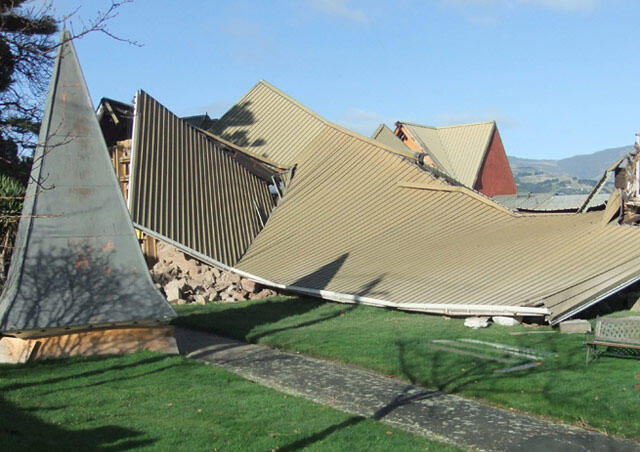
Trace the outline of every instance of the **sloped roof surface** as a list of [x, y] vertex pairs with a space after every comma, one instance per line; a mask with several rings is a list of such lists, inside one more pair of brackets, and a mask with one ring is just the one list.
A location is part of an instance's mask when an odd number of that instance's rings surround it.
[[136, 224], [227, 265], [234, 265], [262, 228], [275, 204], [269, 192], [270, 176], [278, 174], [192, 126], [169, 111], [142, 90], [137, 97], [132, 155], [131, 200], [131, 215]]
[[[290, 166], [296, 163], [301, 150], [305, 149], [316, 137], [328, 128], [345, 130], [335, 124], [329, 122], [281, 91], [264, 81], [260, 81], [235, 105], [217, 121], [209, 131], [235, 144], [246, 148], [262, 156], [270, 159], [284, 166]], [[416, 154], [407, 148], [397, 151], [408, 158], [414, 158]], [[356, 135], [353, 131], [348, 133]]]
[[611, 224], [604, 226], [600, 222], [602, 211], [584, 214], [515, 214], [466, 188], [448, 186], [373, 144], [335, 130], [324, 130], [301, 154], [298, 170], [285, 198], [237, 266], [242, 271], [282, 285], [309, 288], [320, 291], [355, 295], [357, 301], [428, 312], [469, 313], [516, 313], [524, 311], [520, 306], [533, 307], [529, 312], [549, 312], [555, 320], [579, 306], [585, 306], [604, 293], [639, 277], [640, 243], [637, 230]]
[[[532, 211], [551, 212], [556, 211], [575, 211], [583, 205], [588, 195], [583, 194], [571, 195], [557, 195], [556, 194], [531, 194], [527, 196], [501, 195], [492, 198], [506, 207], [513, 209]], [[591, 208], [604, 205], [611, 196], [608, 194], [597, 194], [590, 203]]]
[[481, 167], [495, 127], [495, 123], [491, 121], [479, 123], [439, 127], [431, 127], [415, 124], [400, 122], [418, 142], [426, 153], [430, 155], [440, 169], [464, 185], [470, 187], [474, 185]]
[[153, 285], [144, 260], [111, 163], [72, 43], [67, 32], [63, 32], [62, 39], [67, 41], [59, 48], [54, 67], [37, 150], [25, 201], [7, 283], [0, 302], [0, 331], [15, 334], [44, 329], [68, 328], [157, 321], [165, 321], [175, 316], [175, 312]]
[[377, 141], [400, 151], [409, 151], [409, 148], [395, 135], [391, 129], [384, 124], [381, 124], [372, 135], [372, 138]]

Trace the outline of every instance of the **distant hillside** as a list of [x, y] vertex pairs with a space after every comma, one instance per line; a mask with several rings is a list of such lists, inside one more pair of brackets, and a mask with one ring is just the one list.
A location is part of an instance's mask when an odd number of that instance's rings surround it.
[[633, 145], [599, 151], [591, 154], [578, 155], [558, 160], [547, 160], [525, 159], [512, 156], [508, 156], [519, 193], [546, 193], [573, 194], [588, 193], [607, 168], [628, 153], [633, 151]]
[[548, 160], [526, 159], [513, 156], [508, 156], [509, 161], [512, 169], [525, 168], [535, 169], [547, 173], [557, 175], [567, 174], [577, 178], [592, 179], [598, 179], [606, 169], [626, 154], [633, 151], [633, 146], [625, 146], [623, 147], [613, 148], [600, 151], [590, 154], [578, 155], [558, 160]]

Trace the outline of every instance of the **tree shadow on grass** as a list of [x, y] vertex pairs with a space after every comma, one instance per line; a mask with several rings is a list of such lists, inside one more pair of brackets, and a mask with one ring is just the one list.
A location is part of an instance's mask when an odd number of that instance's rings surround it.
[[[446, 351], [425, 348], [424, 340], [400, 341], [396, 343], [400, 369], [399, 377], [407, 380], [414, 384], [435, 388], [441, 393], [458, 394], [480, 398], [492, 403], [545, 415], [563, 418], [572, 422], [588, 423], [597, 428], [599, 423], [611, 421], [612, 426], [625, 424], [626, 415], [619, 410], [630, 410], [619, 406], [613, 408], [595, 398], [591, 391], [597, 393], [597, 382], [603, 380], [594, 374], [595, 379], [588, 376], [595, 369], [584, 364], [584, 354], [572, 354], [570, 349], [563, 349], [562, 342], [565, 338], [558, 336], [537, 344], [540, 350], [554, 352], [532, 367], [514, 370], [514, 365], [473, 357], [461, 357]], [[531, 341], [522, 336], [512, 337], [506, 342], [517, 347], [532, 347]], [[610, 384], [616, 384], [616, 378], [608, 368], [606, 379]], [[629, 370], [630, 377], [635, 374]]]
[[[116, 376], [123, 370], [161, 362], [167, 356], [158, 356], [124, 365], [111, 365], [107, 364], [113, 357], [100, 357], [84, 359], [82, 363], [93, 362], [104, 362], [104, 366], [98, 369], [47, 379], [40, 379], [5, 385], [0, 388], [0, 442], [2, 450], [27, 450], [32, 451], [67, 450], [124, 451], [151, 445], [156, 440], [139, 438], [144, 432], [115, 425], [104, 425], [99, 427], [73, 430], [57, 424], [46, 422], [37, 414], [49, 411], [67, 410], [71, 406], [20, 406], [6, 398], [13, 391], [20, 391], [30, 387], [71, 382], [115, 371]], [[76, 359], [61, 359], [14, 366], [0, 366], [0, 375], [14, 374], [12, 379], [19, 378], [21, 372], [26, 375], [26, 380], [35, 379], [39, 375], [46, 375], [48, 366], [52, 365], [59, 371], [62, 364], [66, 361], [70, 364], [76, 363]], [[124, 377], [110, 378], [97, 382], [87, 382], [82, 388], [128, 379], [137, 378], [147, 374], [166, 370], [167, 366], [143, 373]], [[55, 390], [37, 393], [38, 398], [51, 393], [76, 389], [81, 386], [66, 387]]]
[[[291, 325], [279, 326], [274, 326], [263, 331], [255, 331], [263, 327], [278, 323], [290, 317], [301, 316], [326, 305], [326, 301], [312, 299], [305, 296], [300, 296], [287, 300], [270, 300], [238, 306], [231, 306], [221, 311], [194, 314], [181, 316], [174, 320], [173, 324], [211, 332], [248, 342], [256, 343], [263, 338], [280, 332], [302, 328], [321, 323], [344, 315], [349, 312], [359, 308], [358, 298], [374, 294], [382, 297], [387, 293], [373, 290], [384, 280], [384, 273], [363, 286], [361, 290], [354, 294], [356, 299], [339, 310], [333, 309], [327, 314], [318, 314], [306, 320], [302, 319]], [[322, 290], [328, 285], [347, 259], [349, 253], [345, 253], [338, 258], [292, 283], [294, 287]], [[182, 346], [178, 337], [178, 347], [182, 350]]]
[[3, 450], [45, 451], [56, 450], [117, 451], [129, 450], [153, 444], [156, 441], [149, 439], [137, 439], [142, 433], [136, 430], [113, 425], [79, 430], [71, 430], [42, 421], [38, 416], [33, 415], [28, 411], [41, 411], [41, 409], [24, 409], [0, 396], [0, 418], [4, 419], [0, 425], [0, 442]]
[[[42, 385], [54, 384], [80, 378], [90, 377], [104, 374], [113, 371], [115, 372], [137, 366], [158, 363], [170, 357], [163, 355], [159, 355], [140, 361], [136, 361], [131, 364], [120, 364], [70, 375], [34, 381], [28, 381], [0, 386], [2, 392], [18, 390], [30, 387]], [[12, 369], [7, 366], [0, 367], [0, 371], [4, 372], [14, 370], [21, 371], [27, 368], [35, 366], [40, 367], [50, 365], [58, 368], [61, 362], [68, 361], [73, 362], [73, 359], [65, 358], [60, 359], [33, 362], [17, 366]], [[96, 357], [83, 358], [83, 362], [106, 361], [113, 359], [117, 359], [120, 357]], [[164, 367], [161, 370], [168, 368]]]

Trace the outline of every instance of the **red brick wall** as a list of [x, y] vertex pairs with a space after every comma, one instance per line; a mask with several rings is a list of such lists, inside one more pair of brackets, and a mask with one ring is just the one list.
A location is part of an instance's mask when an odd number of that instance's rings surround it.
[[474, 188], [478, 191], [490, 197], [496, 195], [501, 195], [516, 194], [517, 190], [498, 130], [495, 127], [493, 136], [477, 179]]

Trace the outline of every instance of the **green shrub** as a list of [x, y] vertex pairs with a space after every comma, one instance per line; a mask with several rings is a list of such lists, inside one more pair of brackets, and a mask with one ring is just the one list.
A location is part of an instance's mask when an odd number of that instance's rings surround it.
[[24, 185], [12, 178], [4, 174], [0, 174], [0, 272], [0, 289], [4, 284], [5, 278], [18, 225], [26, 189]]

